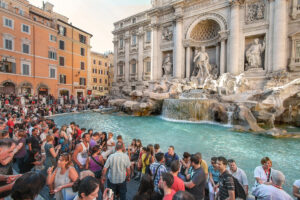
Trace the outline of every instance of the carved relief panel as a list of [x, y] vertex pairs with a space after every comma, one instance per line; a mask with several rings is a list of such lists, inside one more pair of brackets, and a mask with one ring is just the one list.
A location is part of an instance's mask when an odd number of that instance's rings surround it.
[[248, 24], [254, 23], [262, 21], [264, 21], [266, 17], [266, 4], [264, 0], [263, 1], [261, 0], [257, 1], [257, 0], [255, 1], [251, 1], [246, 3], [245, 9], [245, 23]]
[[162, 40], [166, 41], [168, 42], [173, 40], [173, 27], [171, 26], [166, 26], [168, 27], [164, 27], [162, 30]]

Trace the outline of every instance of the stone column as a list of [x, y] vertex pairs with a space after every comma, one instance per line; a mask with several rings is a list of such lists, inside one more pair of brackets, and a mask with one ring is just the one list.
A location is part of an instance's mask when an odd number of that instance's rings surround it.
[[274, 0], [269, 0], [269, 28], [268, 37], [265, 39], [269, 39], [267, 41], [266, 51], [267, 65], [265, 68], [265, 69], [267, 72], [268, 73], [273, 71], [273, 36], [274, 18]]
[[151, 46], [151, 80], [155, 80], [157, 79], [157, 75], [158, 59], [158, 46], [157, 42], [158, 38], [158, 26], [157, 24], [153, 24], [151, 25], [152, 29]]
[[216, 65], [219, 69], [220, 65], [220, 47], [218, 42], [216, 45]]
[[239, 55], [240, 47], [240, 42], [239, 44], [240, 36], [240, 26], [239, 11], [240, 1], [238, 0], [232, 0], [231, 3], [230, 23], [230, 31], [229, 40], [230, 52], [231, 54], [229, 58], [229, 62], [228, 71], [233, 74], [235, 74], [235, 75], [239, 73], [239, 59], [240, 53]]
[[142, 78], [144, 70], [143, 53], [144, 36], [143, 30], [140, 30], [138, 35], [139, 39], [138, 44], [138, 60], [137, 69], [138, 77], [138, 81], [142, 81]]
[[226, 43], [225, 43], [228, 36], [228, 32], [226, 31], [221, 31], [223, 32], [219, 32], [220, 36], [220, 41], [221, 45], [220, 50], [220, 60], [219, 58], [220, 64], [220, 75], [224, 74], [225, 72], [225, 63], [226, 59], [225, 61], [226, 55]]
[[275, 9], [274, 14], [274, 22], [273, 43], [273, 71], [282, 70], [286, 69], [287, 63], [287, 16], [288, 18], [287, 11], [287, 0], [275, 0], [274, 9]]
[[131, 39], [130, 35], [127, 35], [125, 38], [125, 67], [124, 71], [125, 75], [125, 82], [129, 82], [130, 70], [129, 59], [130, 43], [130, 37]]
[[118, 68], [117, 64], [118, 52], [118, 41], [116, 40], [114, 40], [114, 59], [113, 57], [114, 67], [113, 65], [114, 69], [114, 80], [115, 84], [117, 82]]
[[190, 78], [190, 74], [191, 60], [191, 47], [189, 46], [187, 46], [186, 51], [186, 78]]
[[183, 73], [184, 59], [183, 60], [184, 55], [183, 38], [183, 21], [182, 17], [178, 17], [176, 20], [176, 25], [175, 40], [175, 51], [173, 55], [174, 57], [175, 55], [175, 63], [173, 63], [173, 76], [177, 78], [181, 78], [183, 77]]

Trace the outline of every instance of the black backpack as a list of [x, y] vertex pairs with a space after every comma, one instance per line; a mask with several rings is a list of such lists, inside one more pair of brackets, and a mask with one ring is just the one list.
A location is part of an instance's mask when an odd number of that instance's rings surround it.
[[234, 176], [232, 176], [234, 184], [235, 190], [235, 198], [239, 198], [244, 200], [248, 199], [247, 198], [245, 191], [243, 187], [239, 182]]

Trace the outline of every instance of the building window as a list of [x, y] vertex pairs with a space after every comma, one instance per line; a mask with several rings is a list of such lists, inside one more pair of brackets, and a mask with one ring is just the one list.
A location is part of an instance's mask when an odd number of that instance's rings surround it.
[[138, 36], [134, 35], [132, 37], [132, 46], [135, 46], [137, 43], [137, 37]]
[[93, 82], [96, 83], [97, 83], [97, 78], [93, 78]]
[[100, 60], [98, 64], [101, 65], [102, 65], [102, 62]]
[[3, 18], [3, 23], [5, 27], [9, 28], [14, 29], [14, 21], [11, 19], [4, 17]]
[[150, 43], [151, 41], [151, 31], [147, 31], [146, 34], [146, 43]]
[[62, 75], [61, 73], [60, 78], [60, 83], [62, 84], [66, 84], [66, 75]]
[[83, 62], [80, 63], [81, 69], [81, 70], [85, 70], [85, 63]]
[[101, 71], [101, 75], [103, 75], [103, 70], [99, 70]]
[[86, 85], [86, 78], [80, 78], [80, 85], [84, 85], [82, 86]]
[[13, 40], [11, 39], [4, 39], [4, 48], [8, 50], [13, 50]]
[[55, 42], [57, 41], [57, 37], [51, 34], [50, 35], [50, 41]]
[[79, 34], [79, 39], [81, 43], [86, 44], [86, 36]]
[[102, 83], [102, 79], [100, 77], [99, 82], [100, 83]]
[[123, 75], [123, 65], [121, 65], [123, 64], [119, 65], [119, 71], [118, 69], [119, 75]]
[[85, 56], [85, 49], [83, 48], [81, 48], [81, 56]]
[[60, 35], [65, 36], [66, 36], [66, 27], [60, 26], [62, 25], [57, 25], [58, 27], [58, 31]]
[[149, 73], [151, 72], [151, 62], [149, 61], [147, 62], [146, 63], [146, 72]]
[[16, 71], [16, 63], [13, 62], [3, 61], [3, 64], [1, 68], [0, 66], [0, 72], [9, 73], [14, 73], [15, 75]]
[[65, 65], [64, 61], [64, 57], [59, 57], [59, 64], [60, 66], [64, 66]]
[[102, 71], [98, 70], [98, 74], [102, 73], [100, 72]]
[[19, 9], [19, 14], [23, 16], [24, 15], [24, 11], [21, 9]]
[[95, 65], [96, 64], [96, 60], [93, 60], [93, 64]]
[[132, 21], [133, 24], [137, 23], [136, 22], [136, 18], [133, 18]]
[[49, 77], [52, 78], [56, 78], [56, 67], [54, 67], [50, 66], [49, 69]]
[[4, 1], [0, 1], [0, 6], [3, 8], [7, 9], [8, 8], [8, 4]]
[[29, 63], [22, 63], [21, 66], [22, 66], [21, 71], [22, 75], [26, 75], [29, 76], [31, 71], [30, 68], [31, 68]]
[[59, 42], [59, 48], [62, 50], [66, 49], [65, 48], [65, 42], [61, 40]]
[[123, 23], [120, 23], [120, 28], [124, 27], [123, 26]]
[[136, 62], [135, 62], [131, 64], [131, 74], [136, 74]]
[[105, 79], [105, 84], [107, 84], [107, 79]]
[[22, 52], [28, 54], [29, 54], [30, 50], [29, 51], [30, 48], [28, 44], [22, 44]]
[[119, 41], [119, 48], [121, 48], [121, 50], [124, 46], [124, 40], [121, 38]]
[[53, 60], [57, 60], [57, 53], [53, 51], [49, 51], [48, 54], [48, 58]]
[[[300, 40], [296, 42], [295, 56], [297, 59], [300, 59]], [[300, 5], [300, 2], [299, 3]]]
[[105, 67], [107, 67], [107, 63], [105, 63]]
[[22, 28], [21, 28], [23, 33], [31, 34], [30, 33], [30, 27], [28, 25], [22, 24]]

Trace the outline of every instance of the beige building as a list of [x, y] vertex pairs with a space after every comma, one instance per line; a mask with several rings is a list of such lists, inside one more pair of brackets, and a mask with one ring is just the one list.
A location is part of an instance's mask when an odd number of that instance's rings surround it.
[[110, 87], [109, 80], [109, 68], [113, 61], [111, 58], [113, 56], [109, 54], [107, 55], [95, 52], [91, 52], [91, 54], [90, 58], [91, 58], [89, 67], [88, 72], [88, 90], [91, 91], [91, 95], [94, 96], [104, 96], [108, 94], [109, 92], [109, 85]]

